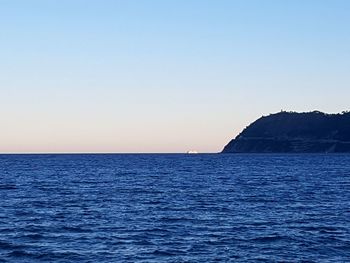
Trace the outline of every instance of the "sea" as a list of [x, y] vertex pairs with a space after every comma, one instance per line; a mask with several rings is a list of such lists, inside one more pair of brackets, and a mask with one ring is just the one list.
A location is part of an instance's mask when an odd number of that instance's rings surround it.
[[129, 154], [48, 154], [44, 155], [0, 155], [0, 262], [222, 262], [350, 262], [350, 155], [342, 154]]

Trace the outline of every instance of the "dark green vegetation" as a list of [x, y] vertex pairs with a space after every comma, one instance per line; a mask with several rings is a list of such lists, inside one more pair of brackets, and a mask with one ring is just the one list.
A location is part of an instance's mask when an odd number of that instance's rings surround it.
[[350, 152], [350, 112], [344, 112], [340, 114], [327, 114], [317, 111], [304, 113], [288, 112], [282, 112], [261, 117], [246, 128], [234, 139], [229, 142], [223, 149], [222, 153], [315, 153]]

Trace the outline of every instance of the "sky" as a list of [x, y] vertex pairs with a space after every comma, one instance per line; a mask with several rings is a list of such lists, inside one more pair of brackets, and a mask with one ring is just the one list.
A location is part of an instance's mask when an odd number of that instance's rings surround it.
[[334, 0], [161, 0], [0, 0], [0, 118], [1, 124], [0, 153], [68, 152], [167, 153], [195, 150], [202, 152], [218, 152], [245, 127], [259, 117], [284, 110], [291, 111], [306, 111], [317, 110], [334, 113], [350, 109], [350, 0]]

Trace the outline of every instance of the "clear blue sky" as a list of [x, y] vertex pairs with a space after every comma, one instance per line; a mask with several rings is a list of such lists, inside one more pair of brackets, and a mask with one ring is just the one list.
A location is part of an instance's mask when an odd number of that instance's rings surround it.
[[350, 0], [239, 0], [168, 0], [109, 0], [48, 0], [36, 1], [0, 0], [0, 101], [1, 123], [0, 152], [182, 152], [193, 149], [203, 152], [217, 152], [244, 127], [262, 115], [284, 110], [302, 111], [319, 110], [333, 113], [350, 109]]

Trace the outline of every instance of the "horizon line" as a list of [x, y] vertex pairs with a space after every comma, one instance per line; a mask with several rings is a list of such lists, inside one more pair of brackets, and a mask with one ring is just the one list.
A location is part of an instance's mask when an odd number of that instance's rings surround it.
[[[94, 154], [98, 155], [99, 154], [103, 155], [103, 154], [107, 155], [108, 154], [112, 155], [115, 154], [115, 155], [122, 154], [131, 154], [129, 155], [136, 154], [185, 154], [190, 154], [186, 152], [0, 152], [0, 155], [41, 155], [39, 154], [46, 155], [50, 155], [48, 154], [57, 155], [77, 154]], [[221, 152], [199, 152], [195, 154], [212, 154], [219, 153]]]

